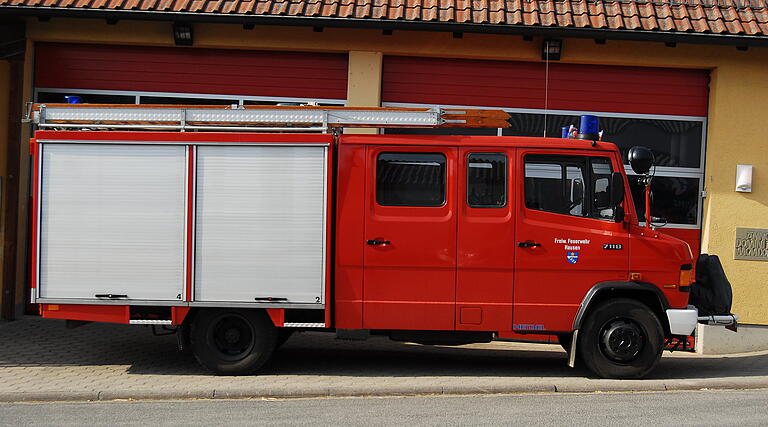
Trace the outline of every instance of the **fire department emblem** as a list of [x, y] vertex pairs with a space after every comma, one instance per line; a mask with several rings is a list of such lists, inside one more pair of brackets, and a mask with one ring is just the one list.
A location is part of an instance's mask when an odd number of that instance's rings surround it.
[[577, 251], [573, 251], [571, 252], [567, 252], [567, 256], [566, 257], [569, 263], [574, 264], [576, 264], [578, 260], [579, 256], [579, 254]]

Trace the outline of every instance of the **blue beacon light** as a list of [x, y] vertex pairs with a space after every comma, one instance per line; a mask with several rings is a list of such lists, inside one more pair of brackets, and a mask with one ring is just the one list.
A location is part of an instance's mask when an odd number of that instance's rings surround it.
[[69, 104], [78, 104], [82, 103], [82, 99], [80, 96], [66, 95], [64, 97], [66, 103]]
[[589, 140], [595, 141], [599, 140], [599, 120], [597, 116], [589, 115], [581, 115], [580, 120], [579, 132], [576, 136], [576, 139]]

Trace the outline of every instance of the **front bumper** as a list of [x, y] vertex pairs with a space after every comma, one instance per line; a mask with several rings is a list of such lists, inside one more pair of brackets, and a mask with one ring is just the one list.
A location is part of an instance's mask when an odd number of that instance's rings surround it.
[[710, 325], [728, 326], [735, 324], [739, 317], [737, 314], [719, 315], [699, 316], [698, 309], [694, 306], [689, 305], [686, 309], [667, 309], [666, 312], [670, 329], [671, 335], [682, 335], [687, 336], [692, 334], [698, 322]]

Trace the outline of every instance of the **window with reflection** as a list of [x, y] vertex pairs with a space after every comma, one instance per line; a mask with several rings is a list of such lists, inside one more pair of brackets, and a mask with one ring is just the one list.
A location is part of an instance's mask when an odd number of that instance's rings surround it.
[[507, 158], [504, 154], [496, 153], [470, 153], [467, 158], [467, 203], [470, 207], [477, 208], [497, 208], [506, 206], [507, 194]]
[[384, 206], [412, 206], [431, 207], [442, 206], [445, 202], [446, 172], [446, 156], [440, 153], [400, 152], [387, 152], [378, 155], [376, 168], [376, 199], [378, 204]]
[[[660, 218], [659, 223], [669, 223], [691, 225], [697, 225], [700, 196], [700, 179], [696, 178], [665, 176], [655, 176], [651, 182], [651, 216]], [[645, 222], [645, 207], [644, 186], [639, 183], [640, 177], [632, 174], [629, 178], [630, 187], [639, 221]]]
[[613, 210], [610, 203], [610, 179], [612, 172], [610, 159], [606, 157], [531, 155], [525, 155], [524, 189], [525, 205], [530, 209], [575, 216], [609, 220], [613, 218]]

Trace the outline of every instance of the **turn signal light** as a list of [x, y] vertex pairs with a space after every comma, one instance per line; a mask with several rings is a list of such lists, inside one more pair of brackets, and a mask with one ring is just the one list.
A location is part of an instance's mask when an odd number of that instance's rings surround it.
[[689, 270], [682, 270], [680, 271], [679, 282], [679, 286], [690, 286], [692, 282], [692, 270], [688, 269]]

